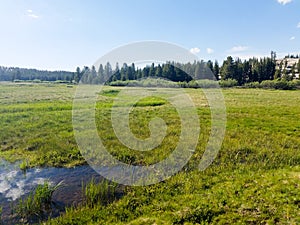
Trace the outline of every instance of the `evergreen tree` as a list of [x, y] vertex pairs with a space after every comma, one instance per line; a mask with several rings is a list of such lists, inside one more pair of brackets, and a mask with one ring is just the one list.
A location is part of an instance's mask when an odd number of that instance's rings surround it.
[[219, 66], [218, 61], [215, 61], [213, 71], [214, 75], [217, 81], [218, 80], [219, 80], [220, 67]]
[[292, 77], [290, 78], [295, 79], [296, 77], [296, 65], [295, 63], [292, 67], [291, 71], [291, 75]]
[[162, 68], [160, 64], [156, 67], [155, 74], [155, 76], [158, 77], [162, 77]]
[[109, 80], [113, 74], [112, 68], [109, 62], [107, 62], [106, 66], [105, 64], [104, 73], [104, 80], [105, 82]]
[[156, 64], [152, 63], [149, 70], [149, 75], [147, 76], [152, 77], [156, 76], [155, 75], [155, 70], [156, 72], [155, 65]]
[[97, 74], [97, 75], [99, 78], [99, 83], [103, 84], [105, 81], [104, 73], [104, 69], [102, 64], [100, 64], [99, 67]]
[[220, 73], [222, 80], [233, 79], [234, 79], [235, 75], [235, 67], [233, 58], [230, 56], [228, 56], [226, 60], [224, 62], [221, 68]]

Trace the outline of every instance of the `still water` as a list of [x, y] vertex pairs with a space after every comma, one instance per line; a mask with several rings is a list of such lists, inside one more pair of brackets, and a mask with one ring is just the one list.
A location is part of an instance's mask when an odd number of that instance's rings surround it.
[[19, 199], [29, 194], [38, 184], [42, 184], [47, 181], [54, 185], [62, 181], [64, 185], [58, 190], [53, 193], [53, 200], [60, 208], [55, 216], [58, 216], [60, 212], [64, 211], [66, 206], [76, 205], [83, 201], [82, 188], [82, 184], [90, 181], [92, 177], [97, 181], [104, 179], [89, 166], [80, 166], [72, 168], [38, 168], [28, 169], [25, 173], [19, 169], [19, 164], [12, 164], [2, 160], [0, 162], [0, 204], [3, 208], [2, 219], [5, 223], [9, 223], [9, 217], [11, 213], [11, 207], [12, 203], [16, 203]]

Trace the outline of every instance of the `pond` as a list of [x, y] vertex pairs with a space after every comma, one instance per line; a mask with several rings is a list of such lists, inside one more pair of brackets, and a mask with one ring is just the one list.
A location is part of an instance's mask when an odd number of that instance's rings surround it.
[[80, 166], [72, 168], [36, 168], [28, 169], [25, 174], [24, 171], [20, 170], [18, 164], [12, 164], [2, 160], [0, 162], [0, 204], [2, 208], [2, 219], [5, 224], [14, 224], [10, 221], [11, 213], [11, 208], [12, 204], [16, 204], [20, 198], [29, 194], [38, 184], [42, 184], [47, 181], [54, 185], [62, 181], [63, 181], [63, 186], [53, 193], [53, 201], [57, 207], [55, 213], [51, 215], [53, 217], [58, 216], [60, 213], [65, 211], [65, 207], [68, 206], [76, 205], [83, 201], [82, 186], [93, 178], [97, 181], [104, 179], [89, 166]]

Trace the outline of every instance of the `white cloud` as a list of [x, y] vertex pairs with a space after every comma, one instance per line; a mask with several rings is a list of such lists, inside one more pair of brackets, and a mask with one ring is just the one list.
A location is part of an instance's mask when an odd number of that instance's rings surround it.
[[242, 52], [247, 50], [250, 48], [247, 46], [235, 46], [228, 51], [234, 53], [237, 52]]
[[40, 17], [38, 15], [32, 14], [28, 14], [28, 17], [35, 19], [38, 19]]
[[284, 5], [285, 5], [292, 2], [292, 0], [277, 0], [278, 3]]
[[33, 13], [33, 10], [29, 9], [27, 11], [27, 16], [33, 19], [37, 19], [41, 17]]
[[200, 49], [196, 47], [195, 48], [191, 48], [190, 51], [192, 54], [196, 54], [200, 52]]
[[208, 54], [213, 54], [214, 52], [214, 50], [210, 48], [208, 48], [206, 49]]
[[290, 41], [292, 41], [296, 39], [295, 35], [294, 37], [293, 35], [290, 39]]
[[297, 25], [297, 28], [300, 28], [300, 21]]

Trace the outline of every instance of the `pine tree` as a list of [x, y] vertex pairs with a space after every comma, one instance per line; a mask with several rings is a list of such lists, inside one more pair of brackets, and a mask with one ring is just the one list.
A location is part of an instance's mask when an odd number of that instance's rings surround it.
[[291, 74], [292, 77], [290, 78], [295, 79], [296, 77], [296, 65], [295, 63], [292, 67]]
[[79, 67], [77, 67], [76, 70], [74, 77], [74, 81], [77, 83], [79, 83], [79, 82], [81, 78], [81, 71]]
[[213, 71], [214, 74], [216, 79], [219, 80], [220, 67], [219, 66], [218, 61], [215, 61]]
[[99, 80], [101, 84], [105, 82], [104, 71], [102, 63], [101, 65], [100, 63], [97, 75], [99, 78]]
[[221, 68], [220, 73], [222, 80], [233, 79], [235, 75], [235, 70], [234, 72], [235, 68], [233, 67], [235, 67], [233, 58], [230, 56], [228, 56], [226, 60], [224, 62], [222, 67]]
[[156, 67], [155, 74], [155, 76], [158, 77], [162, 77], [162, 68], [160, 64]]

